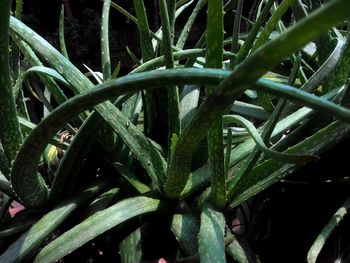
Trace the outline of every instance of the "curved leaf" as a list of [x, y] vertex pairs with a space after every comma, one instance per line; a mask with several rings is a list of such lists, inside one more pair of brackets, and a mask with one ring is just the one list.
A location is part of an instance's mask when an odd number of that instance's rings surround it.
[[[41, 155], [47, 144], [50, 140], [63, 125], [72, 118], [81, 112], [103, 101], [128, 92], [135, 92], [143, 88], [162, 86], [169, 84], [205, 84], [216, 85], [230, 73], [222, 70], [206, 69], [174, 69], [172, 70], [166, 70], [135, 74], [109, 81], [92, 89], [84, 94], [75, 96], [57, 108], [40, 123], [26, 139], [14, 162], [12, 172], [13, 176], [12, 181], [13, 186], [17, 193], [22, 197], [24, 192], [30, 198], [33, 192], [37, 192], [42, 188], [38, 188], [34, 191], [29, 186], [33, 185], [37, 187], [42, 187], [44, 192], [46, 187], [41, 177], [35, 176]], [[350, 122], [350, 111], [326, 100], [293, 88], [287, 85], [276, 83], [264, 79], [257, 81], [262, 91], [270, 91], [277, 94], [298, 100], [317, 109], [329, 112], [339, 119]], [[142, 144], [133, 145], [133, 149], [137, 150], [137, 153], [133, 152], [136, 156], [141, 155], [143, 164], [149, 168], [151, 178], [161, 186], [159, 175], [154, 172], [159, 171], [157, 167], [166, 167], [163, 158], [157, 149], [157, 159], [151, 159], [149, 151], [145, 157], [143, 149], [147, 149], [152, 142], [147, 141]], [[124, 136], [130, 136], [127, 131], [131, 125], [127, 119], [123, 125]], [[36, 206], [37, 199], [34, 194], [32, 203], [23, 200], [27, 206]], [[138, 131], [131, 139], [136, 138], [142, 133]], [[113, 118], [109, 122], [114, 125], [120, 125], [115, 123]]]
[[57, 80], [64, 85], [71, 88], [71, 85], [55, 70], [54, 69], [42, 66], [34, 66], [32, 67], [26, 71], [25, 77], [27, 77], [30, 73], [34, 73], [43, 74], [47, 76], [51, 77], [56, 80]]
[[72, 213], [75, 209], [88, 199], [99, 191], [106, 185], [100, 183], [96, 185], [86, 189], [81, 193], [74, 197], [64, 202], [57, 206], [51, 211], [45, 215], [29, 229], [26, 233], [22, 234], [20, 238], [10, 245], [6, 251], [0, 256], [0, 262], [7, 263], [18, 262], [25, 259], [33, 250], [37, 249], [40, 244]]
[[[35, 54], [31, 48], [15, 34], [11, 34], [12, 39], [20, 49], [23, 54], [31, 65], [34, 66], [43, 66], [43, 65], [39, 59]], [[67, 98], [63, 92], [57, 84], [53, 79], [43, 74], [39, 74], [40, 79], [42, 80], [45, 85], [49, 90], [56, 101], [60, 104], [67, 100]]]
[[[229, 199], [230, 207], [235, 207], [268, 187], [285, 176], [289, 174], [294, 170], [298, 168], [299, 166], [295, 164], [286, 164], [274, 159], [269, 159], [256, 167], [236, 185], [237, 192]], [[346, 136], [350, 134], [350, 125], [336, 121], [321, 130], [285, 151], [287, 153], [294, 153], [319, 154], [326, 149], [332, 146], [336, 143], [340, 141]]]
[[226, 115], [224, 116], [223, 117], [223, 121], [226, 125], [233, 122], [234, 123], [241, 125], [245, 128], [246, 128], [249, 133], [252, 137], [261, 151], [267, 155], [267, 156], [272, 157], [284, 162], [288, 162], [302, 164], [309, 162], [313, 160], [319, 159], [315, 156], [305, 155], [301, 155], [303, 154], [298, 155], [282, 153], [277, 152], [266, 147], [265, 143], [252, 123], [246, 119], [238, 115]]
[[70, 253], [84, 244], [108, 230], [134, 217], [156, 211], [160, 209], [162, 204], [159, 200], [148, 197], [136, 197], [128, 199], [119, 202], [114, 205], [91, 216], [79, 224], [63, 234], [45, 247], [41, 251], [33, 261], [35, 263], [39, 263], [41, 262], [46, 263], [55, 262], [64, 256]]
[[[148, 73], [142, 73], [136, 74], [109, 81], [92, 89], [85, 94], [75, 96], [54, 110], [44, 119], [40, 123], [26, 139], [14, 162], [12, 171], [12, 184], [15, 190], [27, 207], [39, 207], [41, 202], [46, 202], [47, 187], [40, 175], [36, 175], [37, 169], [41, 154], [50, 140], [65, 123], [81, 112], [101, 102], [129, 92], [135, 92], [140, 90], [141, 88], [163, 86], [169, 83], [184, 84], [192, 81], [193, 82], [199, 84], [204, 82], [215, 83], [219, 82], [217, 71], [208, 76], [209, 70], [204, 71], [187, 69], [181, 71], [171, 70]], [[162, 187], [160, 175], [161, 169], [166, 169], [166, 165], [161, 153], [157, 150], [151, 153], [150, 148], [156, 149], [149, 140], [136, 143], [131, 149], [134, 155], [139, 158], [139, 161], [145, 165], [153, 181], [160, 187]], [[141, 136], [141, 132], [137, 130], [134, 134], [130, 135], [131, 124], [129, 120], [123, 117], [124, 122], [120, 128], [123, 129], [124, 137], [128, 137], [129, 140], [134, 140]], [[114, 118], [109, 118], [110, 124], [119, 125]], [[43, 193], [39, 200], [38, 193]], [[196, 76], [192, 72], [197, 72]], [[158, 156], [152, 157], [151, 154]], [[103, 105], [99, 106], [104, 109]], [[117, 85], [118, 89], [114, 89]]]
[[[140, 133], [136, 126], [129, 122], [128, 118], [123, 115], [111, 102], [107, 101], [102, 104], [95, 106], [100, 115], [104, 118], [122, 139], [127, 146], [139, 160], [141, 164], [150, 175], [155, 182], [158, 188], [162, 189], [166, 174], [166, 166], [165, 161], [159, 152], [153, 145], [147, 137]], [[79, 71], [74, 65], [55, 49], [44, 39], [15, 18], [11, 17], [10, 22], [12, 31], [18, 35], [23, 39], [50, 64], [70, 83], [77, 93], [86, 91], [94, 87], [90, 80]], [[30, 206], [39, 206], [41, 201], [44, 203], [46, 198], [44, 195], [39, 200], [30, 195], [33, 190], [25, 189], [25, 186], [21, 187], [20, 181], [23, 180], [22, 174], [17, 174], [17, 178], [19, 182], [15, 183], [20, 188], [16, 188], [18, 193], [27, 204], [32, 203]], [[29, 189], [32, 187], [37, 190], [45, 188], [42, 181], [34, 179], [27, 185]], [[39, 178], [33, 173], [31, 178]]]
[[[350, 2], [346, 0], [334, 0], [326, 4], [303, 20], [284, 32], [278, 37], [267, 43], [256, 51], [237, 67], [214, 91], [201, 105], [189, 124], [184, 128], [176, 146], [174, 155], [170, 161], [168, 177], [165, 186], [165, 192], [168, 197], [172, 199], [177, 199], [181, 193], [187, 181], [190, 171], [192, 157], [200, 141], [205, 135], [211, 125], [228, 107], [236, 98], [239, 95], [268, 71], [278, 64], [283, 59], [302, 47], [308, 42], [321, 35], [337, 23], [350, 16], [346, 9], [350, 7]], [[318, 27], [314, 26], [316, 23]]]

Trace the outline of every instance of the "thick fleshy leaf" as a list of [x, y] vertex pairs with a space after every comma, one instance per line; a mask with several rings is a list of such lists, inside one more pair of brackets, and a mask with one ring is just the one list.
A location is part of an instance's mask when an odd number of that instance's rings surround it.
[[34, 251], [47, 237], [51, 235], [64, 220], [78, 207], [84, 202], [90, 198], [99, 191], [100, 191], [104, 184], [97, 184], [97, 185], [86, 189], [81, 193], [74, 197], [62, 203], [57, 206], [51, 211], [45, 215], [37, 222], [25, 233], [21, 235], [21, 237], [11, 244], [7, 250], [0, 256], [0, 262], [9, 263], [14, 262], [18, 262], [25, 259], [28, 255]]
[[204, 263], [221, 262], [226, 262], [225, 249], [224, 235], [225, 223], [225, 219], [223, 214], [205, 205], [201, 214], [201, 219], [199, 237], [199, 252], [200, 262]]
[[185, 211], [181, 214], [174, 214], [172, 218], [171, 229], [179, 243], [179, 244], [183, 251], [185, 256], [191, 256], [195, 255], [198, 251], [198, 243], [197, 236], [199, 232], [199, 226], [196, 218], [189, 211]]
[[[111, 102], [106, 102], [96, 106], [96, 109], [101, 115], [113, 128], [131, 150], [135, 154], [142, 165], [149, 173], [151, 177], [155, 182], [158, 188], [161, 189], [165, 175], [166, 164], [164, 159], [159, 152], [145, 136], [132, 124], [128, 120]], [[41, 37], [29, 28], [19, 21], [12, 17], [10, 22], [12, 30], [28, 43], [32, 48], [40, 54], [75, 88], [77, 93], [86, 91], [94, 86], [76, 67]], [[43, 182], [39, 180], [34, 170], [33, 164], [31, 169], [23, 168], [28, 171], [27, 175], [34, 179], [30, 180], [25, 183], [22, 181], [29, 178], [21, 173], [17, 173], [16, 169], [12, 170], [14, 175], [14, 187], [23, 200], [30, 206], [37, 206], [47, 201], [47, 195]], [[32, 190], [35, 189], [43, 195], [34, 197], [30, 194], [36, 191]], [[35, 163], [37, 163], [39, 155], [29, 157]]]
[[9, 23], [11, 4], [12, 0], [5, 0], [0, 2], [0, 77], [1, 75], [0, 82], [0, 139], [4, 153], [9, 163], [15, 159], [16, 154], [20, 147], [23, 141], [23, 139], [17, 115], [17, 111], [12, 86], [10, 66], [10, 56], [9, 52], [10, 48], [9, 43]]
[[161, 203], [159, 200], [148, 197], [135, 197], [121, 201], [112, 206], [93, 215], [60, 236], [42, 249], [33, 262], [37, 263], [41, 262], [44, 263], [55, 262], [64, 256], [70, 253], [84, 244], [108, 230], [134, 217], [156, 211], [161, 209]]
[[[220, 209], [225, 206], [226, 198], [226, 181], [224, 167], [223, 131], [222, 126], [222, 118], [216, 118], [211, 125], [208, 131], [207, 137], [208, 147], [208, 160], [211, 177], [211, 196], [213, 204]], [[207, 16], [206, 55], [206, 68], [222, 68], [224, 31], [223, 0], [208, 0]], [[214, 86], [206, 86], [205, 92], [207, 96], [213, 93], [216, 87]]]

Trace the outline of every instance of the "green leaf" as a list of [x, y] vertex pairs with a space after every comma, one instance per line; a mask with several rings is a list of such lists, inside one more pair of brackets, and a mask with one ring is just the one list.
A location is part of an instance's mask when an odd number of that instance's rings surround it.
[[36, 223], [25, 233], [21, 235], [21, 237], [11, 244], [8, 248], [0, 257], [0, 261], [4, 263], [19, 262], [26, 259], [42, 242], [56, 230], [59, 225], [63, 223], [66, 218], [78, 207], [84, 202], [90, 198], [103, 188], [104, 184], [99, 183], [94, 186], [85, 189], [79, 194], [75, 197], [71, 198], [55, 207], [54, 209], [45, 215]]
[[[152, 42], [152, 39], [147, 18], [146, 9], [144, 5], [144, 0], [133, 0], [134, 7], [137, 17], [138, 22], [137, 25], [139, 34], [141, 49], [143, 63], [155, 58], [155, 53]], [[146, 91], [145, 94], [143, 104], [145, 108], [144, 110], [145, 114], [145, 130], [147, 135], [152, 136], [156, 127], [155, 119], [156, 113], [156, 95], [154, 91]]]
[[200, 91], [200, 87], [198, 86], [189, 85], [185, 85], [182, 92], [180, 107], [180, 118], [182, 127], [184, 127], [188, 124], [195, 112], [197, 108], [199, 101]]
[[[128, 120], [111, 102], [106, 102], [96, 106], [96, 109], [101, 115], [113, 128], [138, 159], [141, 164], [155, 181], [158, 188], [161, 189], [163, 184], [162, 182], [165, 177], [165, 172], [166, 166], [165, 161], [158, 151], [146, 137], [132, 124]], [[11, 20], [11, 29], [24, 39], [40, 54], [75, 88], [77, 93], [85, 92], [95, 86], [70, 62], [41, 37], [34, 32], [19, 21], [12, 17]], [[31, 167], [25, 174], [14, 172], [19, 180], [16, 184], [18, 193], [23, 200], [28, 198], [27, 203], [30, 203], [30, 197], [32, 190], [26, 192], [25, 187], [27, 185], [37, 188], [44, 188], [38, 179], [29, 180], [30, 184], [21, 183], [27, 179], [37, 177], [33, 172], [34, 168], [32, 164]], [[39, 159], [33, 160], [33, 156], [28, 157], [35, 163]], [[37, 200], [35, 197], [33, 204], [35, 207]], [[36, 159], [39, 156], [34, 155]]]
[[[198, 48], [193, 48], [195, 49], [188, 49], [174, 52], [173, 54], [174, 58], [175, 61], [190, 58], [204, 57], [207, 50]], [[144, 63], [138, 67], [134, 69], [131, 73], [134, 73], [148, 71], [165, 66], [165, 60], [164, 56], [160, 56], [160, 57], [155, 58]], [[235, 58], [235, 54], [228, 52], [224, 51], [224, 58]]]
[[[207, 135], [208, 147], [209, 167], [211, 175], [211, 200], [216, 207], [220, 208], [224, 207], [226, 200], [226, 182], [224, 164], [223, 133], [222, 124], [222, 118], [217, 118], [210, 127]], [[223, 51], [224, 28], [223, 26], [223, 0], [208, 0], [207, 19], [207, 38], [206, 67], [222, 69]], [[206, 96], [210, 95], [215, 90], [215, 86], [206, 86]]]
[[175, 134], [173, 134], [171, 138], [170, 154], [170, 159], [172, 158], [174, 151], [178, 138], [179, 137]]
[[[344, 40], [340, 39], [337, 39], [337, 43], [333, 51], [332, 52], [325, 61], [319, 68], [308, 80], [300, 89], [304, 90], [305, 91], [312, 92], [326, 79], [331, 73], [339, 62], [342, 56], [342, 51], [344, 48], [345, 44]], [[327, 93], [326, 89], [323, 93]], [[338, 88], [340, 87], [336, 87], [334, 88]]]
[[226, 143], [225, 161], [224, 164], [225, 170], [225, 177], [226, 179], [228, 174], [229, 168], [230, 159], [232, 147], [232, 130], [230, 129], [229, 128], [227, 132]]
[[116, 198], [120, 190], [120, 189], [115, 187], [113, 188], [107, 188], [107, 190], [98, 195], [88, 206], [84, 212], [84, 218], [87, 218], [96, 213], [109, 207], [111, 204]]
[[0, 148], [0, 172], [6, 177], [4, 178], [9, 178], [10, 172], [10, 164], [7, 159], [5, 154], [2, 148]]
[[119, 163], [114, 163], [114, 166], [123, 177], [126, 181], [127, 181], [141, 194], [143, 194], [150, 191], [151, 189], [145, 184], [140, 181], [133, 173], [129, 171], [126, 167]]
[[64, 5], [62, 4], [59, 21], [59, 42], [61, 51], [64, 56], [68, 59], [70, 59], [69, 58], [66, 46], [64, 32], [64, 22], [65, 18], [64, 13]]
[[67, 181], [69, 180], [72, 182], [76, 181], [74, 179], [77, 175], [77, 173], [72, 173], [72, 169], [75, 165], [79, 165], [85, 156], [93, 140], [91, 138], [93, 132], [100, 123], [97, 113], [92, 113], [80, 128], [74, 137], [63, 157], [60, 161], [59, 166], [52, 184], [51, 189], [49, 196], [50, 201], [55, 203], [61, 199], [67, 188]]
[[5, 176], [1, 171], [0, 173], [0, 191], [11, 197], [15, 198], [16, 197], [16, 193], [13, 190], [12, 186]]
[[182, 199], [199, 189], [207, 185], [208, 185], [209, 179], [210, 179], [210, 175], [208, 165], [205, 165], [190, 174], [185, 186], [180, 196], [181, 198]]
[[[189, 82], [202, 83], [206, 81], [218, 83], [217, 74], [207, 76], [210, 70], [203, 72], [201, 70], [187, 69], [180, 76], [178, 70], [172, 70], [153, 72], [153, 74], [143, 73], [135, 74], [110, 81], [93, 88], [85, 94], [73, 97], [52, 112], [44, 119], [40, 123], [26, 139], [13, 165], [12, 174], [17, 176], [12, 176], [12, 183], [17, 194], [21, 196], [22, 200], [27, 207], [40, 207], [40, 203], [46, 203], [48, 196], [48, 192], [47, 187], [42, 177], [36, 174], [41, 155], [47, 144], [60, 128], [72, 118], [81, 112], [101, 102], [129, 92], [134, 92], [138, 91], [142, 88], [149, 87], [163, 86], [169, 83], [183, 84]], [[109, 123], [114, 127], [120, 125], [119, 121], [115, 117], [121, 118], [124, 122], [122, 127], [124, 135], [129, 141], [136, 140], [132, 146], [132, 153], [146, 166], [146, 170], [151, 171], [149, 174], [153, 181], [162, 189], [161, 174], [166, 168], [166, 163], [160, 151], [148, 140], [139, 140], [142, 134], [137, 128], [131, 129], [132, 123], [124, 115], [118, 116], [108, 116]], [[198, 72], [195, 77], [192, 72]], [[101, 104], [100, 109], [105, 109]], [[116, 86], [120, 87], [117, 89], [113, 88]]]
[[33, 262], [38, 263], [42, 262], [44, 263], [55, 262], [66, 255], [108, 230], [134, 217], [156, 211], [161, 209], [161, 203], [159, 200], [148, 197], [136, 197], [128, 199], [119, 202], [114, 205], [91, 216], [82, 222], [66, 232], [46, 246], [42, 249]]
[[[23, 54], [31, 65], [34, 66], [42, 66], [43, 68], [43, 65], [39, 59], [35, 54], [31, 48], [15, 34], [11, 34], [12, 39], [20, 49]], [[39, 74], [40, 79], [41, 79], [52, 95], [58, 103], [59, 104], [60, 104], [67, 100], [67, 98], [63, 92], [53, 79], [43, 74]]]
[[141, 244], [141, 230], [142, 229], [138, 228], [127, 236], [119, 245], [121, 261], [121, 263], [131, 263], [140, 262], [141, 260], [142, 255]]
[[[333, 0], [322, 7], [294, 26], [284, 32], [278, 37], [267, 43], [256, 51], [237, 67], [214, 91], [201, 105], [198, 109], [196, 115], [192, 118], [191, 123], [184, 128], [179, 138], [175, 151], [173, 159], [170, 161], [168, 177], [165, 185], [165, 192], [169, 199], [177, 199], [181, 193], [187, 181], [190, 171], [192, 157], [202, 139], [212, 124], [243, 91], [247, 89], [263, 75], [277, 65], [282, 60], [297, 50], [301, 48], [307, 43], [328, 30], [334, 25], [346, 18], [350, 16], [350, 13], [346, 11], [350, 6], [350, 2], [345, 0]], [[318, 27], [314, 26], [317, 23]], [[235, 88], [232, 89], [233, 84]]]
[[303, 154], [297, 155], [293, 155], [276, 152], [276, 151], [268, 149], [265, 144], [263, 140], [256, 129], [255, 128], [253, 124], [244, 118], [238, 115], [226, 115], [224, 116], [223, 117], [223, 121], [226, 125], [232, 122], [241, 125], [245, 128], [246, 128], [249, 133], [253, 138], [260, 150], [266, 154], [267, 156], [275, 158], [284, 162], [289, 162], [301, 164], [307, 163], [313, 160], [319, 159], [315, 156], [301, 155]]
[[330, 90], [341, 87], [341, 86], [346, 85], [348, 80], [350, 68], [350, 41], [349, 36], [346, 40], [346, 41], [341, 50], [340, 60], [338, 62], [331, 74], [328, 75], [323, 85], [323, 92], [327, 92]]
[[261, 107], [257, 106], [258, 105], [251, 104], [236, 100], [234, 103], [232, 108], [231, 109], [232, 112], [237, 114], [241, 115], [260, 120], [266, 120], [269, 118], [270, 114]]
[[[254, 46], [252, 48], [252, 53], [266, 42], [268, 41], [269, 37], [274, 29], [278, 24], [283, 15], [284, 15], [289, 8], [290, 6], [295, 0], [283, 0], [281, 3], [272, 15], [268, 22], [266, 24], [259, 36], [255, 42]], [[267, 94], [265, 94], [258, 92], [258, 98], [260, 102], [264, 109], [270, 112], [274, 111], [274, 106], [270, 98]]]
[[[18, 175], [18, 177], [13, 177], [12, 182], [15, 189], [25, 191], [27, 195], [33, 197], [33, 206], [37, 206], [37, 194], [31, 195], [39, 192], [39, 188], [44, 194], [46, 187], [43, 183], [43, 179], [35, 175], [41, 155], [47, 144], [60, 128], [73, 117], [85, 110], [103, 101], [125, 93], [138, 91], [142, 88], [162, 86], [169, 84], [174, 84], [178, 85], [190, 83], [195, 84], [207, 84], [214, 85], [218, 83], [230, 73], [221, 70], [205, 69], [174, 69], [172, 70], [155, 71], [151, 74], [147, 73], [136, 74], [109, 81], [90, 90], [86, 93], [72, 98], [53, 111], [44, 119], [40, 123], [27, 138], [19, 153], [18, 154], [13, 166], [12, 173]], [[262, 91], [271, 91], [284, 96], [286, 95], [290, 98], [296, 99], [312, 107], [329, 112], [340, 119], [350, 121], [350, 115], [348, 110], [323, 99], [295, 89], [280, 83], [275, 83], [264, 79], [257, 81]], [[162, 186], [159, 177], [159, 167], [165, 170], [166, 166], [165, 162], [160, 152], [155, 148], [151, 142], [147, 140], [141, 144], [136, 144], [132, 146], [137, 152], [133, 152], [136, 156], [141, 155], [143, 164], [149, 173], [150, 177], [160, 186]], [[128, 132], [131, 126], [130, 121], [126, 120], [123, 127], [124, 136], [130, 136]], [[141, 133], [137, 130], [129, 140], [133, 140], [139, 137]], [[113, 126], [119, 125], [113, 117], [109, 122]], [[32, 185], [42, 187], [31, 189]], [[158, 154], [151, 158], [150, 154]], [[150, 147], [156, 151], [150, 152]], [[149, 150], [145, 153], [144, 148]], [[123, 115], [123, 119], [127, 118]], [[120, 88], [115, 89], [116, 86]]]
[[[159, 0], [159, 5], [162, 29], [163, 41], [163, 49], [165, 61], [165, 65], [167, 69], [174, 68], [174, 58], [172, 49], [173, 39], [173, 30], [175, 18], [175, 4], [174, 0], [167, 1], [163, 0]], [[168, 91], [167, 101], [168, 105], [167, 109], [168, 115], [168, 138], [170, 139], [173, 134], [180, 134], [181, 127], [179, 115], [179, 100], [178, 87], [174, 86], [170, 86], [167, 91]], [[169, 4], [172, 10], [168, 10]]]
[[114, 79], [117, 78], [118, 75], [121, 67], [121, 62], [119, 61], [116, 66], [112, 74], [112, 77], [110, 78]]
[[236, 260], [237, 262], [242, 263], [260, 263], [260, 262], [257, 258], [252, 252], [247, 249], [246, 244], [240, 240], [239, 241], [237, 237], [234, 237], [234, 239], [231, 244], [229, 244], [226, 248], [226, 252]]
[[0, 2], [0, 78], [0, 139], [4, 152], [9, 163], [15, 159], [16, 154], [20, 147], [23, 141], [23, 139], [18, 120], [15, 102], [13, 94], [9, 60], [10, 56], [9, 52], [10, 48], [9, 43], [9, 22], [10, 16], [11, 0], [4, 0]]
[[275, 1], [273, 0], [268, 0], [264, 7], [259, 16], [253, 25], [253, 26], [244, 42], [243, 46], [240, 48], [235, 61], [235, 66], [239, 64], [246, 58], [249, 53], [249, 52], [253, 46], [254, 42], [255, 41], [259, 31], [265, 19], [269, 13], [272, 6]]
[[[234, 15], [234, 21], [232, 30], [231, 43], [231, 52], [236, 53], [236, 55], [239, 50], [239, 37], [241, 29], [241, 23], [243, 4], [243, 0], [238, 0], [236, 7], [236, 11]], [[232, 70], [234, 69], [235, 63], [234, 59], [231, 59], [229, 65], [229, 69]]]
[[13, 235], [18, 234], [27, 230], [35, 223], [39, 220], [38, 219], [37, 216], [30, 215], [26, 214], [18, 214], [8, 222], [1, 227], [0, 232], [0, 239], [4, 239], [5, 238]]
[[[268, 187], [293, 171], [299, 167], [297, 164], [285, 164], [274, 159], [270, 159], [256, 166], [249, 175], [244, 177], [235, 187], [239, 190], [229, 199], [230, 207], [235, 207]], [[336, 121], [322, 129], [308, 138], [305, 139], [301, 142], [284, 152], [288, 153], [318, 154], [340, 141], [350, 133], [350, 125]]]
[[[228, 196], [228, 199], [236, 189], [234, 186], [240, 179], [250, 173], [251, 170], [259, 160], [261, 153], [260, 149], [256, 146], [253, 151], [252, 151], [244, 162], [242, 166], [236, 173], [233, 180], [231, 180], [230, 185]], [[268, 143], [272, 134], [281, 115], [284, 109], [287, 102], [285, 99], [280, 99], [278, 102], [276, 107], [269, 118], [266, 124], [264, 125], [262, 135], [262, 140], [264, 143]], [[300, 67], [301, 60], [301, 56], [298, 56], [295, 60], [290, 75], [288, 79], [288, 84], [294, 84], [296, 78]]]
[[103, 74], [101, 72], [97, 72], [93, 70], [89, 67], [87, 65], [83, 64], [86, 69], [88, 70], [89, 74], [90, 75], [86, 74], [84, 75], [89, 76], [89, 75], [93, 76], [97, 83], [99, 84], [103, 83]]
[[184, 46], [189, 34], [192, 27], [198, 14], [207, 2], [209, 0], [199, 0], [194, 8], [185, 25], [184, 25], [176, 44], [176, 47], [183, 49]]
[[217, 211], [212, 208], [205, 206], [201, 214], [201, 219], [199, 237], [199, 252], [200, 262], [205, 263], [222, 262], [226, 262], [225, 249], [224, 237], [225, 221], [224, 215], [220, 212]]
[[171, 229], [179, 243], [180, 246], [186, 257], [187, 256], [192, 256], [198, 253], [198, 243], [197, 236], [199, 232], [199, 226], [197, 220], [186, 207], [182, 213], [177, 213], [173, 215], [171, 225]]
[[137, 18], [132, 15], [123, 8], [117, 4], [113, 2], [111, 2], [111, 7], [113, 8], [125, 16], [129, 19], [136, 24], [138, 24], [138, 22]]
[[111, 64], [110, 59], [109, 38], [109, 14], [110, 10], [111, 0], [104, 0], [103, 3], [102, 15], [101, 24], [101, 58], [102, 64], [103, 80], [107, 80], [111, 79]]
[[290, 6], [295, 0], [283, 0], [281, 3], [272, 15], [268, 22], [266, 24], [255, 43], [252, 49], [253, 52], [263, 45], [264, 43], [268, 41], [269, 37], [279, 21], [289, 8]]
[[126, 50], [130, 57], [133, 61], [136, 66], [141, 66], [142, 64], [142, 63], [136, 56], [129, 48], [130, 47], [126, 46]]
[[307, 262], [310, 263], [315, 263], [317, 259], [318, 256], [327, 240], [330, 236], [334, 229], [338, 226], [340, 221], [343, 220], [346, 215], [350, 209], [350, 198], [348, 198], [345, 202], [336, 212], [332, 217], [330, 220], [324, 227], [312, 245], [307, 255]]
[[58, 81], [67, 87], [71, 88], [71, 85], [55, 70], [54, 69], [42, 66], [33, 66], [26, 71], [25, 76], [26, 77], [28, 77], [28, 75], [34, 73], [43, 74], [47, 76], [52, 77], [53, 79]]

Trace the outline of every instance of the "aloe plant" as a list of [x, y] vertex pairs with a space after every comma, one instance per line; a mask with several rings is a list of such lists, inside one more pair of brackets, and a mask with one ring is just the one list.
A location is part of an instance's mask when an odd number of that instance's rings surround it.
[[[61, 50], [56, 49], [42, 37], [16, 18], [11, 16], [10, 0], [0, 0], [0, 142], [0, 191], [5, 195], [0, 216], [0, 237], [4, 242], [0, 262], [55, 262], [102, 238], [114, 243], [115, 252], [120, 254], [119, 262], [142, 262], [148, 254], [143, 242], [157, 233], [149, 214], [157, 215], [166, 226], [173, 241], [172, 254], [165, 254], [160, 250], [153, 259], [165, 258], [177, 262], [227, 262], [230, 257], [239, 262], [259, 262], [252, 250], [231, 231], [229, 213], [303, 165], [318, 159], [318, 155], [349, 135], [350, 111], [346, 108], [350, 95], [346, 85], [349, 74], [349, 36], [342, 30], [350, 14], [350, 2], [346, 0], [328, 1], [300, 20], [302, 3], [286, 0], [277, 6], [271, 1], [257, 1], [253, 25], [245, 35], [238, 26], [245, 20], [242, 8], [248, 1], [201, 0], [195, 1], [158, 1], [161, 26], [156, 32], [151, 31], [144, 0], [133, 0], [134, 14], [110, 0], [105, 0], [101, 16], [101, 73], [88, 69], [88, 73], [83, 72], [69, 60], [70, 56], [65, 44], [63, 10], [60, 17], [59, 38]], [[109, 39], [109, 17], [111, 12], [119, 12], [135, 23], [140, 41], [141, 58], [127, 47], [127, 51], [138, 66], [125, 76], [118, 76], [119, 63], [113, 73]], [[32, 74], [37, 74], [59, 106], [45, 102], [53, 110], [36, 125], [17, 113], [21, 103], [14, 99], [29, 85]], [[203, 36], [195, 46], [185, 49], [189, 33], [195, 25], [198, 14], [207, 11], [207, 24]], [[338, 43], [326, 59], [318, 57], [313, 42], [328, 34], [338, 38]], [[20, 75], [9, 63], [12, 55], [9, 50], [19, 50], [23, 61], [31, 65]], [[191, 10], [183, 31], [176, 37], [177, 19], [185, 9]], [[308, 262], [314, 262], [324, 242], [319, 236], [308, 254]], [[225, 28], [224, 19], [230, 9], [238, 8], [231, 30]], [[23, 204], [25, 209], [11, 217], [7, 211], [12, 200]], [[296, 23], [287, 27], [281, 17], [290, 9]], [[293, 132], [307, 127], [313, 124], [309, 137]], [[330, 233], [335, 226], [330, 222], [321, 233]], [[66, 97], [62, 89], [70, 89], [75, 95]], [[318, 113], [329, 115], [320, 121]], [[17, 1], [19, 11], [23, 3]], [[307, 67], [316, 72], [303, 71]], [[259, 97], [245, 95], [259, 93]], [[336, 214], [345, 216], [340, 209]], [[226, 32], [234, 32], [229, 37]]]

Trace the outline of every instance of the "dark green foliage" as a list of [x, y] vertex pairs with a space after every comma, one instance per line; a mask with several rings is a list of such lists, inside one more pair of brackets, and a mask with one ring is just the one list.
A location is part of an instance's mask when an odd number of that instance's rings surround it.
[[[349, 75], [349, 37], [345, 30], [350, 8], [349, 0], [324, 1], [310, 1], [310, 9], [305, 9], [301, 1], [283, 0], [278, 6], [276, 1], [254, 1], [249, 14], [245, 10], [249, 1], [200, 0], [158, 1], [161, 28], [154, 32], [149, 28], [152, 22], [148, 1], [134, 0], [132, 10], [105, 0], [100, 17], [92, 11], [84, 16], [89, 21], [68, 23], [61, 11], [59, 32], [60, 52], [20, 20], [10, 16], [10, 1], [0, 1], [0, 190], [4, 197], [0, 204], [0, 262], [64, 262], [83, 254], [93, 261], [93, 254], [113, 253], [116, 262], [134, 263], [165, 258], [171, 262], [260, 262], [249, 247], [258, 235], [254, 231], [241, 238], [232, 223], [245, 221], [245, 215], [239, 215], [237, 207], [259, 199], [259, 194], [303, 165], [318, 159], [318, 155], [350, 135], [350, 110], [344, 107], [349, 104], [349, 91], [346, 86]], [[110, 19], [116, 10], [137, 26], [140, 50], [125, 48], [137, 66], [128, 75], [119, 77], [120, 62], [112, 74]], [[49, 110], [37, 125], [30, 123], [26, 113], [27, 104], [18, 101], [25, 87]], [[87, 67], [89, 72], [85, 74], [70, 59], [84, 56], [101, 39], [101, 58], [100, 73]], [[309, 263], [314, 262], [335, 225], [334, 218], [344, 217], [345, 213], [341, 207], [317, 238], [308, 255]], [[195, 46], [187, 38], [195, 31], [198, 18], [206, 21], [205, 31]], [[337, 39], [337, 44], [321, 52], [326, 36]], [[232, 8], [237, 7], [234, 24], [228, 26], [224, 23]], [[39, 76], [35, 83], [43, 84], [43, 89], [32, 89], [34, 74]], [[17, 0], [16, 17], [20, 17], [22, 2]], [[11, 201], [18, 211], [20, 202], [25, 210], [14, 214]], [[181, 21], [185, 26], [181, 33], [177, 31]], [[29, 64], [29, 69], [22, 68], [22, 63]], [[10, 66], [9, 60], [17, 62]], [[343, 206], [348, 209], [348, 200]]]

